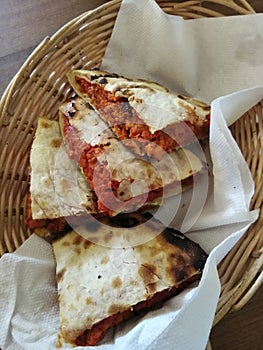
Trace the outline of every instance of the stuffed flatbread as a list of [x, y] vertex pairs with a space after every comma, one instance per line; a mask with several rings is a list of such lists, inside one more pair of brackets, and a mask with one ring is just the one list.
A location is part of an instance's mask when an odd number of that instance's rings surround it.
[[188, 97], [172, 93], [162, 86], [153, 82], [136, 79], [130, 79], [96, 69], [93, 70], [74, 70], [68, 74], [69, 81], [77, 94], [86, 101], [90, 103], [100, 116], [110, 127], [120, 140], [125, 140], [127, 146], [131, 148], [134, 153], [142, 155], [146, 154], [160, 160], [164, 152], [170, 153], [174, 148], [183, 147], [199, 139], [208, 138], [210, 118], [210, 107], [204, 103]]
[[94, 110], [80, 98], [76, 98], [64, 103], [60, 109], [60, 126], [66, 140], [69, 157], [77, 161], [98, 198], [98, 209], [112, 216], [125, 211], [135, 211], [146, 203], [164, 197], [177, 194], [192, 186], [193, 176], [203, 173], [203, 165], [200, 159], [187, 149], [180, 149], [165, 156], [159, 161], [140, 156], [135, 156], [113, 133]]
[[[58, 288], [60, 315], [60, 330], [62, 337], [66, 342], [79, 346], [95, 345], [102, 339], [109, 328], [120, 323], [144, 310], [148, 310], [177, 294], [194, 281], [200, 278], [207, 256], [205, 252], [196, 244], [177, 231], [169, 228], [164, 229], [158, 221], [152, 220], [148, 221], [144, 216], [130, 213], [127, 217], [129, 222], [133, 221], [134, 226], [125, 224], [125, 214], [119, 222], [119, 227], [113, 227], [117, 222], [112, 219], [106, 218], [92, 226], [86, 226], [85, 230], [88, 238], [104, 237], [104, 245], [95, 243], [84, 238], [73, 231], [52, 243], [56, 262], [56, 273]], [[146, 243], [134, 246], [128, 244], [124, 247], [114, 248], [126, 231], [126, 238], [145, 235], [151, 237]]]

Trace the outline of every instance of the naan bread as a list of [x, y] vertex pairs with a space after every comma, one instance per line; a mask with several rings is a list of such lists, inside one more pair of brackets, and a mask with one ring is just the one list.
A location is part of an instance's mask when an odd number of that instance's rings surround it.
[[[179, 232], [169, 228], [165, 228], [157, 221], [148, 217], [136, 214], [126, 214], [114, 219], [104, 218], [102, 222], [97, 221], [85, 227], [80, 227], [52, 243], [56, 262], [56, 273], [58, 288], [60, 315], [60, 328], [63, 339], [71, 344], [80, 346], [95, 345], [102, 339], [109, 328], [136, 314], [142, 310], [148, 310], [177, 294], [194, 281], [200, 278], [207, 256], [205, 252], [196, 244]], [[143, 236], [145, 240], [143, 244], [133, 245], [134, 240], [136, 236], [139, 242]], [[80, 236], [77, 232], [81, 232]]]
[[[30, 192], [27, 225], [32, 228], [42, 228], [43, 234], [51, 228], [50, 223], [52, 219], [53, 231], [59, 226], [59, 232], [66, 225], [64, 217], [68, 217], [82, 214], [87, 212], [94, 214], [98, 213], [96, 196], [90, 187], [84, 176], [75, 162], [69, 159], [61, 136], [59, 122], [45, 118], [39, 118], [35, 136], [33, 142], [30, 155], [31, 176], [30, 181]], [[44, 228], [48, 223], [49, 219], [49, 227]]]
[[92, 70], [73, 70], [67, 75], [70, 83], [78, 95], [93, 106], [100, 116], [111, 128], [120, 140], [127, 140], [126, 144], [136, 153], [142, 155], [146, 154], [158, 159], [162, 157], [164, 152], [171, 152], [174, 148], [183, 147], [199, 139], [203, 139], [208, 137], [210, 118], [210, 107], [204, 103], [188, 97], [175, 94], [169, 91], [164, 87], [154, 82], [136, 79], [131, 79], [96, 69]]
[[134, 211], [151, 201], [179, 193], [192, 186], [193, 176], [201, 173], [204, 168], [200, 159], [188, 149], [180, 149], [164, 156], [159, 160], [134, 155], [113, 133], [94, 110], [80, 98], [76, 98], [67, 102], [60, 107], [60, 124], [64, 134], [69, 156], [78, 162], [90, 185], [98, 197], [98, 208], [111, 216], [127, 211]]

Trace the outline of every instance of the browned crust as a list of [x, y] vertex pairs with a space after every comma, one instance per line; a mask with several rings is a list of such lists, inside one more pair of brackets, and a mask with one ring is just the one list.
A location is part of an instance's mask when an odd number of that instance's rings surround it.
[[174, 296], [178, 294], [193, 282], [200, 279], [201, 273], [200, 271], [197, 271], [195, 275], [192, 276], [186, 280], [171, 288], [157, 293], [153, 295], [150, 299], [141, 302], [121, 312], [119, 312], [101, 321], [93, 326], [91, 330], [86, 330], [76, 339], [75, 344], [78, 346], [92, 346], [97, 345], [100, 340], [102, 340], [106, 333], [110, 328], [119, 324], [126, 320], [127, 320], [144, 312], [162, 306], [163, 303]]
[[[138, 272], [145, 284], [145, 286], [148, 290], [147, 295], [147, 299], [140, 302], [135, 305], [118, 305], [114, 304], [109, 307], [108, 314], [109, 316], [94, 325], [89, 329], [79, 329], [71, 332], [65, 331], [63, 335], [64, 339], [69, 339], [74, 345], [83, 346], [94, 346], [104, 337], [108, 329], [124, 321], [140, 314], [162, 306], [165, 301], [178, 294], [193, 282], [200, 279], [207, 257], [207, 255], [200, 246], [179, 232], [171, 228], [164, 228], [161, 234], [157, 237], [158, 244], [151, 246], [150, 251], [151, 257], [155, 255], [161, 247], [166, 247], [165, 250], [169, 260], [167, 266], [163, 267], [170, 276], [172, 283], [170, 288], [157, 292], [153, 282], [156, 269], [154, 265], [145, 263], [140, 265]], [[118, 227], [133, 227], [140, 223], [147, 222], [150, 218], [149, 214], [142, 215], [136, 214], [133, 215], [123, 214], [113, 219], [105, 218], [106, 221], [113, 224]], [[63, 270], [57, 274], [57, 280], [63, 276]], [[113, 287], [121, 283], [120, 279], [116, 279]], [[154, 226], [159, 224], [162, 226], [158, 221], [154, 221], [150, 223]], [[143, 245], [137, 249], [146, 249]], [[73, 332], [76, 334], [75, 340]]]

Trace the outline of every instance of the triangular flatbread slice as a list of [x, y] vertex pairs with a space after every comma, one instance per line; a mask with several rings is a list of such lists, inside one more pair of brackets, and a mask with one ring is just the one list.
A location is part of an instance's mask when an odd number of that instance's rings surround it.
[[192, 185], [194, 176], [202, 173], [203, 163], [194, 153], [186, 149], [180, 149], [162, 157], [160, 161], [135, 155], [118, 139], [94, 110], [80, 98], [76, 98], [64, 103], [60, 108], [60, 123], [67, 145], [69, 156], [77, 162], [88, 180], [91, 187], [95, 192], [98, 198], [98, 209], [103, 211], [112, 216], [121, 212], [138, 210], [146, 203], [164, 197], [180, 193]]
[[29, 227], [43, 234], [49, 230], [54, 231], [62, 231], [67, 225], [65, 218], [86, 213], [96, 214], [98, 213], [96, 197], [78, 166], [75, 162], [68, 157], [62, 137], [58, 121], [52, 120], [45, 118], [39, 118], [37, 127], [30, 154], [30, 165], [31, 169], [30, 176], [30, 184], [28, 204], [28, 213], [26, 222]]
[[[191, 283], [200, 278], [207, 256], [205, 252], [195, 243], [179, 232], [169, 228], [165, 228], [157, 221], [138, 214], [123, 214], [118, 220], [106, 218], [101, 222], [97, 221], [91, 224], [71, 232], [52, 243], [56, 262], [56, 275], [58, 287], [60, 318], [60, 330], [62, 338], [67, 342], [77, 346], [96, 345], [104, 336], [108, 329], [135, 315], [142, 311], [148, 310], [179, 293]], [[142, 244], [133, 245], [135, 239]]]
[[183, 147], [201, 139], [207, 138], [209, 133], [210, 113], [210, 107], [206, 104], [200, 101], [184, 96], [175, 94], [169, 91], [164, 87], [154, 82], [136, 79], [131, 79], [121, 76], [96, 69], [92, 70], [73, 70], [68, 75], [69, 81], [77, 94], [91, 105], [98, 112], [100, 116], [110, 127], [120, 140], [126, 140], [126, 145], [130, 147], [133, 152], [142, 155], [146, 154], [160, 160], [164, 152], [170, 153], [174, 148]]

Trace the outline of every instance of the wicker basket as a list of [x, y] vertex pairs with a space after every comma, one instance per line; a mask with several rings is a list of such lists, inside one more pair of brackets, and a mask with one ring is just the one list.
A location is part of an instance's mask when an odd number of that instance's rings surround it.
[[[85, 13], [71, 21], [50, 38], [46, 37], [24, 64], [9, 85], [2, 97], [0, 105], [0, 212], [0, 255], [6, 252], [13, 252], [31, 234], [24, 225], [26, 196], [28, 188], [28, 168], [29, 152], [38, 116], [57, 117], [57, 109], [62, 100], [69, 96], [71, 92], [66, 80], [65, 73], [74, 68], [99, 66], [111, 34], [121, 1], [115, 0], [109, 2], [93, 11]], [[222, 290], [214, 322], [215, 325], [227, 312], [241, 308], [250, 298], [261, 284], [263, 279], [261, 270], [263, 263], [263, 213], [261, 208], [260, 217], [250, 228], [244, 236], [231, 251], [220, 265], [219, 270], [222, 286]], [[241, 149], [254, 177], [256, 188], [254, 196], [251, 202], [251, 209], [262, 207], [263, 190], [262, 179], [263, 160], [262, 156], [263, 136], [263, 101], [248, 112], [232, 126], [231, 130]], [[213, 0], [209, 1], [192, 0], [184, 2], [172, 1], [157, 1], [164, 11], [171, 14], [180, 15], [185, 18], [212, 17], [230, 14], [249, 14], [255, 12], [246, 0]]]

